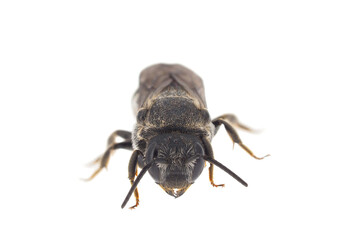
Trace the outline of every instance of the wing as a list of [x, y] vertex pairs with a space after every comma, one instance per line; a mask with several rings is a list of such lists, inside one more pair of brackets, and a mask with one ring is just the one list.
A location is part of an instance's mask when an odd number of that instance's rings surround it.
[[206, 108], [206, 103], [204, 90], [204, 86], [201, 78], [191, 70], [181, 65], [177, 64], [157, 64], [149, 67], [143, 70], [140, 75], [140, 83], [139, 88], [135, 94], [133, 99], [134, 101], [134, 108], [135, 112], [145, 104], [146, 100], [159, 93], [166, 87], [174, 81], [181, 85], [191, 96], [197, 98], [202, 108]]

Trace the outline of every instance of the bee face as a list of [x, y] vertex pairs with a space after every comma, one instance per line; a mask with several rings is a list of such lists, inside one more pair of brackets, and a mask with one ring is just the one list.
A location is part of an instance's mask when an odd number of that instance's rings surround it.
[[192, 135], [182, 134], [165, 134], [157, 136], [153, 141], [157, 142], [156, 152], [154, 158], [155, 164], [149, 169], [149, 173], [160, 186], [170, 195], [176, 197], [181, 196], [200, 175], [204, 167], [204, 161], [202, 157], [204, 155], [204, 151], [200, 141], [198, 138]]

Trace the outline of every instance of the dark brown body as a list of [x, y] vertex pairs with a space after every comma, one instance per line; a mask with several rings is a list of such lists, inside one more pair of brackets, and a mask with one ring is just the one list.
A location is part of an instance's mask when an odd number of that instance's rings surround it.
[[[140, 85], [133, 98], [133, 106], [137, 121], [133, 132], [117, 130], [109, 137], [107, 150], [94, 163], [100, 163], [100, 167], [96, 170], [88, 180], [93, 179], [103, 168], [107, 166], [112, 152], [119, 148], [133, 150], [128, 168], [129, 178], [132, 185], [122, 205], [122, 209], [134, 192], [136, 203], [131, 209], [139, 205], [139, 195], [137, 189], [137, 185], [147, 171], [153, 178], [170, 196], [179, 197], [192, 185], [202, 172], [206, 161], [210, 163], [209, 172], [209, 180], [215, 188], [224, 184], [216, 185], [213, 180], [213, 170], [214, 164], [229, 174], [246, 187], [247, 183], [226, 167], [219, 162], [215, 160], [211, 144], [212, 139], [222, 124], [233, 142], [238, 144], [253, 157], [257, 159], [262, 159], [255, 156], [248, 147], [243, 144], [234, 127], [251, 130], [239, 122], [233, 114], [225, 114], [212, 120], [207, 110], [203, 83], [200, 77], [189, 69], [181, 65], [158, 64], [148, 67], [140, 73]], [[116, 136], [125, 140], [121, 142], [115, 141]], [[142, 169], [137, 177], [137, 165]]]
[[215, 128], [211, 121], [209, 114], [206, 108], [206, 104], [203, 84], [202, 79], [193, 72], [185, 67], [178, 65], [159, 64], [149, 67], [140, 73], [140, 85], [133, 98], [134, 109], [137, 116], [137, 123], [132, 135], [133, 144], [133, 148], [145, 152], [145, 146], [149, 139], [163, 132], [193, 133], [202, 136], [206, 136], [211, 142]]
[[[157, 64], [145, 69], [140, 76], [140, 85], [134, 97], [135, 112], [137, 113], [137, 123], [132, 134], [133, 149], [141, 151], [145, 156], [147, 144], [157, 136], [165, 134], [170, 138], [159, 139], [159, 152], [164, 149], [162, 157], [166, 162], [169, 165], [163, 169], [161, 164], [150, 168], [149, 172], [156, 182], [169, 194], [175, 197], [181, 196], [201, 173], [204, 167], [204, 161], [197, 161], [195, 166], [186, 166], [187, 159], [192, 157], [191, 153], [188, 157], [184, 152], [194, 150], [193, 143], [199, 141], [204, 137], [210, 142], [214, 134], [215, 127], [211, 121], [206, 105], [203, 83], [200, 77], [190, 70], [180, 65]], [[138, 165], [142, 168], [148, 163], [141, 155], [138, 160]], [[172, 146], [172, 141], [177, 141], [182, 144]]]

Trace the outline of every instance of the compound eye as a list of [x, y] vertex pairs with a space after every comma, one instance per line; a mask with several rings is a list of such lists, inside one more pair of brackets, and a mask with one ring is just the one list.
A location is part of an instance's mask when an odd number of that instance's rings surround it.
[[200, 143], [196, 142], [194, 145], [195, 153], [198, 155], [203, 156], [204, 154], [204, 149], [202, 145]]

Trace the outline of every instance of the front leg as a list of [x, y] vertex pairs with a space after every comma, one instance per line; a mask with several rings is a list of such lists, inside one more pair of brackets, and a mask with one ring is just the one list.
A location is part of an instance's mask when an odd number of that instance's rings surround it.
[[[128, 177], [132, 187], [136, 176], [138, 175], [137, 166], [138, 157], [139, 155], [143, 156], [143, 155], [139, 150], [135, 150], [132, 155], [129, 162], [128, 169]], [[137, 188], [135, 188], [134, 193], [135, 198], [136, 202], [135, 205], [130, 207], [130, 209], [133, 209], [139, 205], [139, 194]]]
[[[227, 132], [231, 139], [234, 145], [235, 143], [239, 144], [242, 149], [243, 149], [254, 158], [260, 160], [268, 156], [270, 155], [267, 155], [263, 157], [257, 157], [248, 147], [243, 144], [239, 136], [236, 131], [232, 125], [233, 124], [235, 125], [236, 121], [238, 123], [237, 119], [234, 123], [234, 119], [230, 118], [235, 116], [233, 115], [228, 114], [221, 116], [213, 120], [212, 122], [217, 130], [222, 125], [224, 125]], [[241, 125], [243, 129], [245, 125]], [[248, 127], [245, 128], [249, 129]]]
[[[203, 136], [202, 140], [204, 147], [206, 156], [210, 157], [210, 158], [214, 159], [214, 156], [212, 148], [210, 142], [204, 137]], [[209, 171], [209, 180], [212, 186], [215, 187], [223, 187], [226, 185], [222, 184], [215, 184], [214, 181], [213, 174], [214, 170], [214, 166], [211, 162], [210, 164]]]

